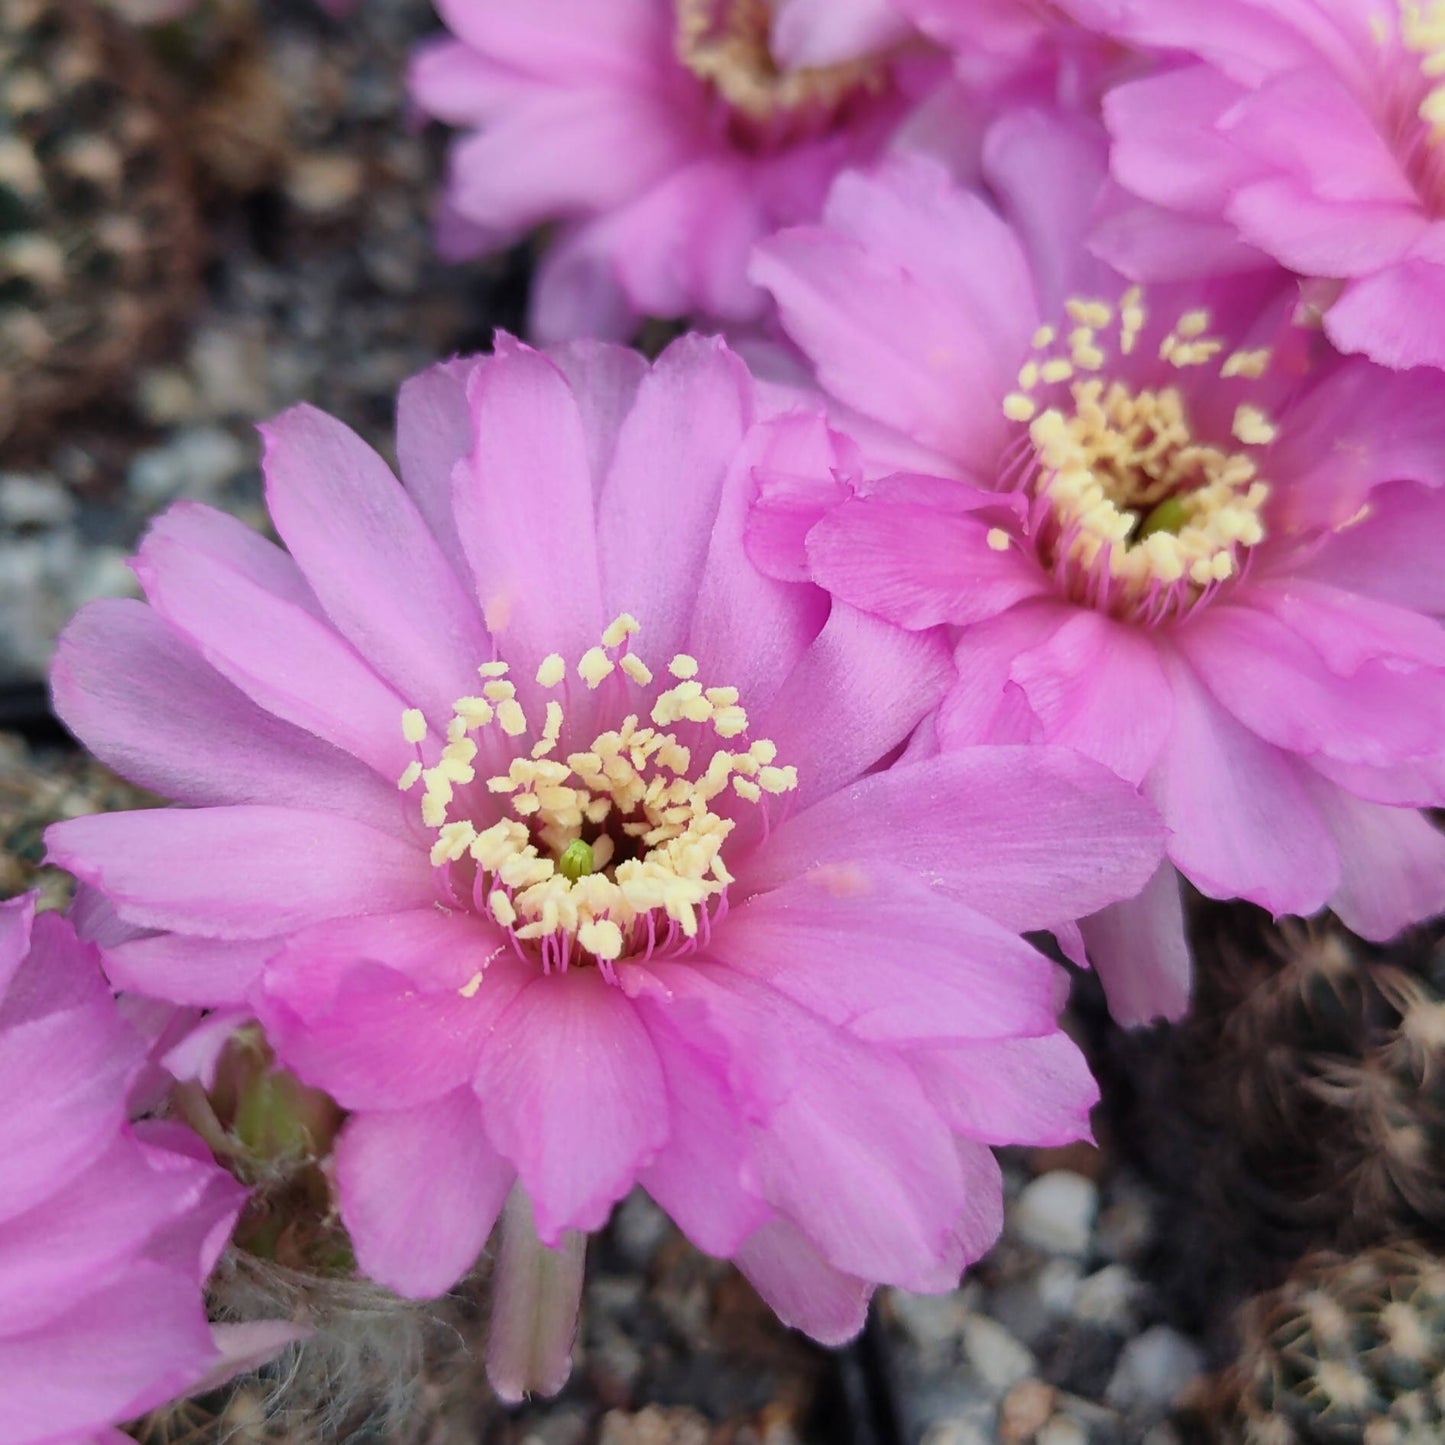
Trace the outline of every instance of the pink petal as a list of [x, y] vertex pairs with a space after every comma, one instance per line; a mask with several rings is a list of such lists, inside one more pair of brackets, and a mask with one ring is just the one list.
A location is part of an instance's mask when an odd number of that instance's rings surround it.
[[344, 425], [306, 405], [292, 408], [262, 429], [268, 509], [277, 528], [337, 628], [376, 671], [412, 704], [435, 717], [449, 717], [451, 701], [474, 690], [476, 665], [490, 657], [490, 645], [473, 601], [467, 596], [418, 511], [379, 456]]
[[650, 1001], [640, 1001], [638, 1009], [658, 1057], [669, 1098], [670, 1128], [668, 1140], [649, 1165], [639, 1172], [638, 1182], [702, 1251], [726, 1257], [771, 1214], [762, 1196], [744, 1118], [727, 1082], [726, 1069], [698, 1045], [677, 1013]]
[[[814, 1014], [862, 1039], [883, 1042], [1041, 1034], [1052, 1031], [1063, 1000], [1062, 973], [1015, 934], [961, 904], [939, 897], [926, 883], [903, 871], [879, 865], [866, 869], [844, 864], [830, 869], [826, 866], [734, 908], [708, 945], [709, 956], [768, 984]], [[910, 940], [906, 952], [896, 946], [904, 935]]]
[[1437, 616], [1445, 615], [1445, 569], [1438, 564], [1445, 532], [1445, 492], [1432, 490], [1413, 482], [1400, 482], [1377, 488], [1364, 519], [1335, 533], [1322, 549], [1298, 570], [1303, 575], [1344, 590], [1364, 593], [1386, 603]]
[[1035, 1038], [974, 1041], [965, 1044], [915, 1049], [908, 1056], [928, 1097], [943, 1115], [950, 1127], [979, 1142], [999, 1145], [1023, 1143], [1050, 1146], [1091, 1138], [1089, 1112], [1098, 1099], [1098, 1089], [1077, 1046], [1061, 1031]]
[[[395, 829], [399, 820], [394, 787], [354, 757], [263, 710], [207, 664], [184, 637], [153, 610], [128, 599], [106, 599], [82, 609], [60, 638], [50, 678], [56, 709], [67, 724], [103, 762], [132, 781], [159, 794], [195, 806], [250, 803], [326, 808], [384, 829]], [[384, 747], [351, 735], [373, 762], [395, 761], [402, 751], [398, 712], [393, 712]], [[362, 699], [348, 692], [359, 709]]]
[[359, 1267], [366, 1276], [408, 1298], [427, 1299], [443, 1294], [470, 1271], [487, 1241], [516, 1175], [487, 1143], [478, 1102], [468, 1087], [414, 1108], [353, 1115], [343, 1130], [335, 1146], [334, 1166], [343, 1219], [355, 1247]]
[[396, 420], [396, 445], [400, 479], [456, 576], [466, 579], [470, 574], [453, 507], [453, 475], [455, 466], [472, 452], [475, 441], [475, 418], [468, 396], [468, 379], [478, 362], [476, 358], [458, 358], [434, 366], [402, 383], [398, 396]]
[[1348, 676], [1384, 658], [1399, 666], [1445, 667], [1445, 632], [1436, 621], [1404, 608], [1303, 578], [1293, 577], [1282, 585], [1267, 582], [1251, 589], [1251, 601], [1270, 612], [1311, 645], [1333, 672]]
[[107, 977], [119, 989], [132, 990], [152, 997], [208, 1008], [244, 1003], [265, 962], [284, 945], [284, 937], [233, 940], [162, 933], [105, 948], [102, 956]]
[[1045, 579], [1038, 565], [1013, 542], [999, 550], [988, 541], [1000, 524], [1011, 520], [1001, 497], [957, 481], [944, 484], [957, 493], [956, 510], [901, 498], [886, 482], [830, 510], [808, 534], [805, 547], [813, 578], [821, 585], [854, 606], [914, 631], [945, 623], [961, 625], [980, 621], [1044, 590]]
[[[1401, 260], [1429, 223], [1413, 204], [1357, 202], [1330, 203], [1291, 177], [1252, 182], [1233, 197], [1225, 214], [1239, 229], [1243, 238], [1299, 272], [1356, 278]], [[1418, 364], [1418, 359], [1395, 364]]]
[[0, 902], [0, 997], [8, 991], [11, 981], [29, 951], [38, 893], [29, 893]]
[[[298, 597], [293, 586], [277, 590], [274, 579], [255, 569], [245, 549], [195, 545], [194, 513], [164, 513], [150, 528], [132, 565], [151, 605], [189, 640], [208, 663], [266, 710], [363, 759], [392, 779], [412, 757], [400, 736], [398, 708], [407, 705], [336, 633], [308, 593]], [[336, 705], [341, 696], [350, 700], [346, 709]]]
[[514, 1164], [535, 1211], [538, 1233], [544, 1245], [555, 1246], [567, 1230], [596, 1230], [667, 1140], [669, 1114], [665, 1083], [652, 1044], [630, 1001], [591, 970], [573, 970], [564, 975], [539, 978], [523, 990], [498, 1021], [480, 1059], [476, 1079], [491, 1143]]
[[1427, 672], [1386, 654], [1347, 673], [1333, 671], [1304, 638], [1268, 613], [1248, 606], [1215, 606], [1177, 633], [1178, 648], [1213, 694], [1250, 731], [1281, 748], [1307, 755], [1321, 752], [1345, 762], [1384, 766], [1405, 758], [1438, 751], [1441, 732], [1445, 727], [1445, 674]]
[[1339, 883], [1338, 855], [1301, 781], [1299, 766], [1286, 754], [1249, 731], [1218, 704], [1182, 660], [1165, 653], [1163, 659], [1175, 697], [1175, 726], [1145, 787], [1172, 831], [1169, 858], [1198, 888], [1214, 897], [1240, 897], [1278, 913], [1310, 914], [1321, 908]]
[[631, 612], [644, 626], [638, 642], [644, 655], [665, 664], [685, 644], [724, 484], [753, 416], [753, 386], [742, 364], [720, 341], [688, 336], [668, 347], [639, 386], [635, 405], [622, 425], [598, 506], [597, 548], [602, 575], [605, 621], [622, 611]]
[[[650, 369], [646, 358], [628, 347], [583, 338], [548, 348], [547, 357], [568, 379], [581, 419], [589, 457], [588, 469], [596, 490], [610, 469], [621, 428], [635, 404], [639, 388]], [[499, 347], [509, 352], [518, 346], [506, 338], [498, 338]]]
[[1088, 609], [1072, 609], [1072, 615], [1056, 630], [1016, 656], [1009, 669], [1009, 681], [1021, 688], [1044, 741], [1073, 748], [1099, 761], [1132, 783], [1139, 783], [1157, 758], [1172, 721], [1173, 700], [1150, 637]]
[[1325, 315], [1324, 324], [1329, 339], [1344, 353], [1363, 353], [1385, 366], [1400, 368], [1419, 366], [1445, 367], [1445, 268], [1438, 257], [1410, 257], [1369, 275], [1351, 280]]
[[1338, 848], [1341, 866], [1340, 884], [1328, 904], [1349, 929], [1365, 938], [1384, 942], [1405, 928], [1445, 912], [1445, 835], [1424, 815], [1412, 809], [1387, 807], [1361, 800], [1325, 782], [1312, 787], [1313, 798]]
[[769, 48], [778, 62], [787, 69], [830, 66], [890, 47], [908, 36], [910, 27], [888, 0], [780, 0], [774, 5]]
[[918, 871], [944, 895], [957, 899], [1015, 930], [1035, 929], [1083, 916], [1139, 891], [1160, 862], [1163, 833], [1149, 807], [1130, 786], [1100, 765], [1067, 750], [1044, 747], [976, 747], [876, 773], [788, 819], [738, 874], [745, 892], [776, 886], [819, 865], [879, 862]]
[[479, 363], [468, 379], [468, 401], [475, 418], [475, 447], [456, 473], [453, 497], [457, 520], [486, 621], [501, 650], [529, 680], [539, 661], [554, 650], [573, 661], [597, 642], [609, 619], [602, 615], [593, 507], [594, 485], [580, 413], [567, 380], [549, 360], [525, 347], [509, 347], [505, 355]]
[[910, 634], [836, 601], [825, 625], [770, 703], [756, 710], [753, 732], [775, 742], [781, 762], [795, 766], [800, 774], [797, 801], [805, 807], [847, 785], [901, 744], [945, 689], [950, 671], [947, 649], [940, 634]]
[[873, 1286], [862, 1279], [845, 1273], [829, 1265], [797, 1226], [779, 1218], [761, 1227], [734, 1254], [735, 1263], [784, 1324], [803, 1331], [822, 1344], [837, 1346], [845, 1343], [862, 1330]]
[[435, 894], [425, 851], [339, 815], [260, 806], [177, 810], [161, 809], [78, 818], [53, 825], [46, 833], [49, 859], [108, 894], [124, 919], [141, 925], [222, 938], [262, 938], [334, 917], [430, 906]]
[[1191, 957], [1184, 921], [1178, 872], [1166, 861], [1136, 898], [1119, 902], [1084, 920], [1082, 926], [1090, 960], [1101, 979], [1113, 1018], [1124, 1027], [1146, 1024], [1159, 1017], [1171, 1021], [1183, 1016], [1190, 1003]]

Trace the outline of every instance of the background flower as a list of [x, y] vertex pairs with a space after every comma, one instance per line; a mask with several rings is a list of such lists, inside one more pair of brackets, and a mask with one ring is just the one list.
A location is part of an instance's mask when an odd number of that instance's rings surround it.
[[[958, 682], [937, 717], [942, 746], [1036, 739], [1077, 746], [1144, 788], [1172, 830], [1171, 861], [1208, 895], [1246, 898], [1278, 914], [1332, 907], [1360, 934], [1381, 939], [1445, 906], [1445, 840], [1413, 809], [1445, 801], [1441, 596], [1435, 564], [1445, 518], [1440, 492], [1445, 392], [1433, 371], [1398, 374], [1336, 353], [1290, 318], [1295, 301], [1281, 273], [1140, 292], [1078, 249], [1103, 184], [1102, 146], [1087, 124], [1028, 112], [1003, 117], [985, 138], [985, 168], [1003, 215], [922, 158], [894, 158], [870, 176], [848, 173], [836, 183], [821, 226], [788, 231], [759, 247], [754, 267], [861, 447], [850, 488], [763, 487], [753, 524], [754, 555], [776, 572], [810, 577], [853, 605], [912, 628], [958, 627]], [[1166, 870], [1143, 895], [1085, 926], [1115, 1013], [1127, 1022], [1181, 1013], [1188, 1003], [1188, 961], [1176, 882]]]

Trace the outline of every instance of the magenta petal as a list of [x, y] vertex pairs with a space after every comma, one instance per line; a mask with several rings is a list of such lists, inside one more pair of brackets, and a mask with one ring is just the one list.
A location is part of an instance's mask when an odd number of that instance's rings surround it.
[[[142, 787], [193, 806], [250, 803], [326, 808], [389, 829], [399, 820], [394, 787], [354, 757], [263, 710], [206, 663], [182, 635], [153, 610], [131, 600], [100, 600], [81, 610], [60, 638], [50, 679], [56, 708], [70, 729], [106, 764]], [[390, 766], [402, 754], [398, 712], [393, 709], [383, 747], [348, 731], [336, 741], [356, 744], [360, 758]], [[354, 717], [361, 700], [348, 690], [346, 709], [331, 709]]]
[[1174, 1021], [1186, 1012], [1190, 1002], [1191, 956], [1184, 923], [1179, 876], [1173, 866], [1166, 861], [1137, 897], [1116, 903], [1082, 922], [1089, 957], [1104, 988], [1112, 1017], [1125, 1027], [1148, 1023], [1157, 1018]]
[[591, 969], [572, 970], [564, 975], [536, 978], [500, 1017], [481, 1055], [475, 1081], [493, 1146], [514, 1164], [535, 1211], [538, 1235], [551, 1247], [569, 1230], [596, 1230], [667, 1140], [669, 1115], [665, 1083], [656, 1054], [632, 1003]]
[[638, 1009], [658, 1056], [669, 1097], [670, 1129], [668, 1140], [649, 1165], [639, 1172], [638, 1182], [698, 1247], [713, 1255], [728, 1256], [771, 1212], [762, 1197], [743, 1114], [728, 1085], [726, 1067], [697, 1046], [687, 1031], [666, 1007], [642, 1001]]
[[980, 621], [1046, 589], [1042, 569], [1009, 537], [1001, 549], [988, 542], [1008, 514], [1001, 497], [958, 483], [950, 484], [978, 510], [948, 514], [936, 507], [900, 500], [884, 485], [831, 509], [807, 535], [806, 552], [814, 580], [852, 605], [909, 629], [923, 629], [943, 623], [966, 624]]
[[664, 663], [685, 645], [723, 489], [752, 418], [753, 386], [741, 361], [717, 341], [691, 335], [670, 345], [640, 384], [634, 406], [621, 427], [599, 501], [597, 543], [607, 618], [627, 610], [643, 624], [639, 642], [643, 655]]
[[[957, 902], [939, 896], [927, 883], [895, 867], [842, 865], [818, 869], [734, 908], [707, 948], [709, 956], [770, 985], [805, 1008], [862, 1039], [891, 1042], [954, 1038], [982, 1038], [1051, 1032], [1063, 997], [1062, 972], [1015, 934]], [[909, 939], [906, 951], [897, 947], [901, 937]]]
[[426, 1299], [441, 1295], [470, 1271], [485, 1244], [515, 1178], [514, 1170], [491, 1149], [482, 1126], [480, 1104], [469, 1088], [460, 1089], [415, 1108], [354, 1115], [336, 1143], [334, 1167], [343, 1220], [354, 1244], [359, 1267], [365, 1275], [408, 1298]]
[[423, 849], [335, 814], [256, 806], [206, 809], [162, 809], [84, 817], [52, 825], [46, 835], [49, 859], [108, 894], [124, 919], [144, 926], [223, 938], [262, 938], [334, 917], [430, 906], [434, 898], [432, 875]]
[[294, 407], [262, 429], [268, 507], [277, 528], [336, 627], [409, 703], [432, 715], [449, 718], [451, 702], [474, 689], [476, 664], [490, 656], [490, 647], [475, 606], [452, 571], [416, 507], [377, 454], [344, 425], [306, 405]]
[[[475, 417], [475, 439], [469, 455], [455, 473], [453, 496], [457, 520], [485, 618], [503, 654], [529, 675], [552, 650], [571, 661], [596, 644], [609, 618], [602, 615], [593, 501], [595, 487], [581, 415], [567, 380], [547, 358], [524, 347], [511, 346], [503, 356], [480, 362], [468, 378], [468, 399]], [[538, 514], [549, 518], [546, 526], [535, 525]]]
[[1098, 1098], [1098, 1089], [1078, 1048], [1062, 1031], [1035, 1038], [982, 1041], [912, 1050], [909, 1057], [924, 1089], [951, 1128], [976, 1141], [998, 1145], [1024, 1143], [1049, 1146], [1090, 1138], [1089, 1113]]
[[854, 1337], [863, 1326], [873, 1286], [862, 1279], [829, 1266], [797, 1226], [781, 1218], [763, 1225], [734, 1254], [735, 1263], [784, 1324], [801, 1330], [825, 1345], [841, 1345]]
[[115, 987], [178, 1003], [213, 1008], [244, 1003], [267, 960], [284, 946], [284, 937], [233, 940], [191, 936], [177, 932], [151, 935], [103, 949], [103, 962], [107, 976]]
[[29, 950], [35, 914], [36, 894], [32, 893], [0, 901], [0, 997], [9, 987], [12, 979]]
[[976, 747], [876, 773], [787, 820], [738, 874], [747, 891], [772, 887], [821, 865], [880, 862], [918, 871], [938, 889], [1015, 930], [1042, 928], [1089, 914], [1140, 889], [1157, 868], [1162, 850], [1162, 830], [1152, 810], [1129, 785], [1100, 765], [1073, 752], [1047, 747]]
[[1445, 836], [1427, 817], [1412, 809], [1388, 807], [1359, 799], [1323, 781], [1312, 786], [1312, 796], [1338, 848], [1341, 866], [1340, 885], [1329, 901], [1331, 908], [1352, 931], [1370, 940], [1385, 941], [1407, 927], [1445, 912]]
[[1300, 779], [1298, 765], [1285, 753], [1256, 737], [1216, 702], [1183, 661], [1166, 654], [1164, 659], [1175, 697], [1175, 726], [1145, 787], [1173, 832], [1168, 855], [1184, 875], [1212, 897], [1241, 897], [1277, 913], [1311, 914], [1322, 907], [1338, 883], [1340, 866], [1335, 848]]

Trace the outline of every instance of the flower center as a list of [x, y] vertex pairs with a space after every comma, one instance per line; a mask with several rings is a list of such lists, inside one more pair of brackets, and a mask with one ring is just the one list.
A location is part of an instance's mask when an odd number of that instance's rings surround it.
[[[1276, 430], [1262, 409], [1241, 402], [1233, 415], [1233, 446], [1220, 446], [1195, 435], [1181, 388], [1164, 371], [1155, 385], [1137, 385], [1103, 374], [1110, 360], [1101, 341], [1126, 357], [1134, 353], [1147, 322], [1139, 288], [1132, 288], [1116, 310], [1103, 302], [1074, 297], [1065, 306], [1074, 325], [1061, 340], [1053, 327], [1039, 328], [1032, 356], [1019, 372], [1019, 389], [1004, 399], [1007, 418], [1029, 426], [1015, 463], [1017, 484], [1032, 495], [1030, 530], [1041, 559], [1072, 599], [1151, 623], [1182, 614], [1241, 568], [1243, 555], [1265, 538], [1262, 512], [1270, 492], [1252, 452], [1273, 442]], [[1213, 365], [1226, 348], [1208, 333], [1210, 315], [1199, 309], [1181, 316], [1158, 343], [1158, 361], [1176, 372]], [[1219, 380], [1258, 378], [1270, 362], [1269, 351], [1232, 352], [1216, 367]], [[988, 542], [1001, 550], [1011, 544], [1003, 529], [994, 529]]]
[[1431, 85], [1418, 107], [1418, 116], [1430, 126], [1430, 144], [1437, 144], [1445, 135], [1445, 0], [1429, 0], [1423, 5], [1413, 0], [1399, 0], [1401, 40], [1406, 49], [1420, 56], [1420, 74]]
[[[627, 711], [618, 728], [598, 732], [583, 749], [558, 757], [566, 722], [567, 668], [558, 653], [544, 659], [535, 676], [540, 687], [563, 695], [546, 701], [544, 723], [527, 753], [512, 756], [506, 770], [478, 779], [479, 741], [495, 743], [498, 731], [511, 749], [533, 733], [503, 662], [482, 665], [480, 696], [458, 698], [436, 761], [426, 765], [427, 723], [415, 708], [403, 714], [403, 732], [419, 753], [398, 782], [403, 792], [421, 787], [421, 820], [432, 833], [431, 858], [448, 895], [485, 913], [540, 956], [544, 972], [594, 962], [610, 977], [612, 960], [698, 937], [725, 906], [730, 876], [721, 853], [736, 824], [732, 802], [753, 806], [797, 788], [796, 769], [775, 766], [776, 746], [762, 738], [742, 748], [723, 746], [746, 735], [749, 720], [734, 687], [703, 687], [695, 658], [679, 653], [669, 663], [672, 684], [661, 688], [630, 644], [639, 624], [623, 613], [576, 664], [576, 678], [592, 693], [606, 685], [621, 693], [626, 707], [634, 691], [651, 702], [646, 725], [637, 711]], [[509, 814], [479, 828], [478, 814], [494, 815], [497, 798], [505, 798]]]
[[876, 60], [867, 58], [830, 66], [784, 70], [779, 67], [770, 49], [771, 8], [767, 0], [675, 0], [675, 51], [681, 63], [710, 87], [725, 109], [729, 135], [748, 150], [772, 148], [822, 134], [862, 97], [883, 91], [887, 69]]

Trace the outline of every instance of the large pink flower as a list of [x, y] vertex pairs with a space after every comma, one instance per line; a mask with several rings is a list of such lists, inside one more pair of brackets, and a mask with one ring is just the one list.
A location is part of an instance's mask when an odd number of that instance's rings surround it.
[[[536, 277], [532, 329], [541, 338], [626, 335], [639, 316], [704, 316], [736, 324], [760, 318], [765, 298], [745, 277], [749, 246], [779, 226], [814, 217], [837, 170], [877, 153], [917, 98], [945, 76], [948, 67], [892, 24], [840, 30], [852, 44], [869, 35], [878, 47], [860, 56], [780, 71], [773, 57], [767, 0], [554, 0], [518, 6], [513, 0], [439, 0], [438, 9], [454, 37], [424, 47], [412, 64], [411, 91], [424, 111], [470, 132], [455, 143], [440, 240], [456, 256], [496, 248], [542, 222], [562, 222]], [[802, 53], [813, 47], [819, 21], [789, 4], [775, 18], [784, 43]]]
[[1079, 1054], [1055, 1025], [1060, 978], [1017, 934], [1085, 914], [1137, 889], [1158, 865], [1162, 835], [1135, 792], [1089, 759], [1049, 748], [982, 748], [885, 767], [941, 693], [949, 664], [942, 638], [892, 629], [806, 586], [760, 577], [742, 550], [752, 467], [772, 459], [747, 371], [720, 343], [687, 338], [649, 366], [623, 349], [585, 344], [546, 356], [503, 340], [498, 356], [436, 368], [406, 386], [398, 415], [402, 482], [346, 427], [302, 406], [265, 428], [268, 506], [290, 556], [213, 511], [182, 504], [156, 522], [136, 564], [150, 604], [102, 601], [81, 612], [61, 642], [53, 682], [62, 716], [105, 760], [188, 807], [86, 818], [52, 828], [51, 853], [151, 935], [108, 950], [113, 976], [140, 991], [207, 1005], [254, 1004], [283, 1062], [352, 1111], [334, 1159], [342, 1209], [364, 1271], [409, 1296], [436, 1295], [470, 1268], [509, 1195], [491, 1366], [500, 1389], [555, 1388], [564, 1374], [579, 1239], [640, 1183], [703, 1249], [735, 1258], [784, 1318], [829, 1341], [855, 1331], [874, 1280], [942, 1290], [997, 1233], [1001, 1195], [988, 1143], [1078, 1138], [1095, 1094]]
[[[1293, 287], [1276, 275], [1142, 293], [1078, 250], [1103, 177], [1103, 145], [1083, 127], [1029, 112], [1000, 120], [984, 148], [997, 199], [1017, 227], [921, 158], [893, 160], [875, 176], [848, 174], [835, 185], [823, 226], [786, 232], [761, 247], [755, 267], [825, 388], [863, 419], [864, 455], [840, 458], [827, 487], [765, 478], [752, 546], [775, 574], [815, 579], [847, 602], [908, 627], [956, 626], [959, 679], [936, 720], [942, 747], [1036, 739], [1076, 746], [1144, 788], [1172, 830], [1169, 858], [1203, 892], [1306, 915], [1329, 903], [1354, 930], [1377, 939], [1445, 907], [1445, 841], [1415, 809], [1445, 803], [1445, 635], [1430, 615], [1444, 612], [1445, 380], [1426, 368], [1401, 375], [1332, 351], [1319, 334], [1292, 321]], [[1128, 1022], [1183, 1011], [1189, 992], [1177, 880], [1165, 869], [1137, 903], [1110, 910], [1084, 929], [1117, 1015]]]
[[1327, 5], [1296, 0], [1146, 0], [1069, 0], [1072, 10], [1123, 39], [1177, 53], [1160, 73], [1117, 88], [1108, 99], [1105, 113], [1114, 138], [1113, 171], [1122, 185], [1162, 210], [1151, 215], [1143, 209], [1110, 226], [1100, 242], [1119, 263], [1141, 278], [1216, 273], [1273, 258], [1301, 274], [1334, 282], [1324, 327], [1336, 346], [1396, 367], [1445, 366], [1445, 23], [1438, 6], [1385, 0], [1345, 0]]
[[237, 1214], [244, 1193], [189, 1134], [169, 1126], [127, 1126], [126, 1091], [145, 1063], [145, 1045], [121, 1018], [93, 948], [79, 942], [71, 925], [56, 914], [35, 915], [33, 895], [0, 903], [0, 1071], [6, 1103], [0, 1129], [0, 1441], [5, 1445], [42, 1445], [127, 1438], [109, 1429], [197, 1385], [222, 1359], [206, 1319], [201, 1286]]

